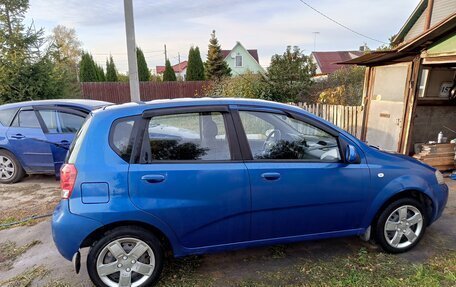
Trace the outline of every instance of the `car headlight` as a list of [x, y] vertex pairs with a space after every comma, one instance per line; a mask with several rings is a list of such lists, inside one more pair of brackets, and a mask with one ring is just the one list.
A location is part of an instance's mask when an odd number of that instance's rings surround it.
[[442, 174], [439, 170], [436, 170], [435, 173], [436, 179], [438, 183], [439, 184], [443, 184], [445, 183], [444, 178]]

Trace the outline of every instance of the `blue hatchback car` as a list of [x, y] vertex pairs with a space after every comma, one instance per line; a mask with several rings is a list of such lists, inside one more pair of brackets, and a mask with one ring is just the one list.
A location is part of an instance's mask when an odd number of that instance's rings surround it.
[[75, 134], [82, 125], [90, 111], [112, 103], [89, 100], [42, 100], [0, 105], [0, 183], [14, 183], [20, 181], [25, 174], [58, 174], [66, 154]]
[[365, 239], [374, 239], [387, 252], [396, 253], [408, 251], [420, 241], [426, 228], [440, 217], [447, 202], [448, 190], [441, 173], [433, 168], [407, 156], [385, 152], [368, 146], [343, 130], [297, 107], [259, 100], [225, 99], [180, 99], [126, 104], [108, 107], [92, 112], [73, 143], [61, 172], [62, 199], [53, 215], [53, 238], [60, 253], [73, 263], [78, 273], [80, 266], [80, 249], [88, 246], [87, 268], [93, 283], [98, 286], [150, 286], [157, 282], [163, 266], [165, 252], [170, 250], [175, 257], [256, 246], [325, 238], [360, 235]]

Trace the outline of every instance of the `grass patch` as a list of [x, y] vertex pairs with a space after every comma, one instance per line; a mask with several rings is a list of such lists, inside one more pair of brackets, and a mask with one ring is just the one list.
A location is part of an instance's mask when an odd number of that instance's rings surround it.
[[164, 287], [188, 287], [192, 286], [197, 287], [211, 286], [213, 281], [210, 277], [203, 274], [198, 273], [198, 270], [201, 265], [202, 261], [201, 257], [197, 256], [193, 256], [176, 259], [171, 259], [166, 263], [164, 268], [162, 277], [157, 286]]
[[280, 286], [343, 286], [362, 287], [366, 286], [381, 287], [385, 286], [398, 287], [447, 287], [456, 286], [456, 252], [452, 251], [436, 256], [421, 264], [413, 264], [397, 256], [371, 251], [362, 248], [356, 252], [343, 256], [337, 256], [327, 259], [303, 259], [291, 265], [280, 265], [273, 271], [256, 271], [250, 277], [240, 281], [227, 282], [226, 286], [251, 287]]
[[0, 244], [0, 270], [9, 270], [12, 266], [13, 263], [16, 259], [18, 257], [34, 246], [38, 244], [41, 244], [41, 241], [35, 240], [31, 242], [20, 247], [19, 246], [18, 248], [16, 243], [11, 241], [7, 241]]
[[6, 281], [0, 282], [0, 286], [7, 287], [26, 287], [30, 286], [32, 282], [36, 279], [41, 279], [49, 273], [49, 270], [45, 269], [43, 266], [37, 266], [10, 279]]
[[[16, 227], [23, 226], [28, 226], [36, 224], [38, 220], [34, 219], [24, 222], [19, 223], [14, 225], [9, 225], [8, 224], [22, 220], [22, 218], [12, 217], [5, 217], [7, 218], [0, 219], [0, 230], [3, 230]], [[7, 225], [8, 226], [5, 226], [3, 225]]]

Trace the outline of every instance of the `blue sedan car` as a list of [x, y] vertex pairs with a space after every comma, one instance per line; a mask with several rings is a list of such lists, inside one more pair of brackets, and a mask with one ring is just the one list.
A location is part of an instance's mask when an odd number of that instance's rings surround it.
[[20, 181], [25, 174], [57, 174], [75, 134], [81, 126], [89, 112], [100, 107], [112, 104], [107, 102], [88, 100], [42, 100], [0, 105], [0, 183], [14, 183]]
[[408, 251], [420, 241], [426, 228], [441, 216], [447, 201], [448, 189], [440, 172], [410, 157], [385, 152], [368, 146], [343, 130], [297, 107], [259, 100], [225, 99], [183, 99], [119, 105], [92, 112], [74, 140], [61, 173], [62, 198], [53, 215], [53, 238], [60, 253], [73, 262], [77, 273], [80, 267], [80, 249], [88, 246], [87, 269], [95, 286], [150, 286], [157, 282], [164, 263], [164, 253], [170, 250], [175, 257], [256, 246], [325, 238], [360, 235], [365, 239], [373, 239], [387, 252], [396, 253]]

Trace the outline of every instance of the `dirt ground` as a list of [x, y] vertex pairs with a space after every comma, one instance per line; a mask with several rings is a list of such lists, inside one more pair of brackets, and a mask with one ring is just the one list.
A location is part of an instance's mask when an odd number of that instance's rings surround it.
[[[443, 216], [427, 230], [423, 239], [415, 249], [407, 253], [395, 256], [382, 253], [376, 246], [362, 241], [357, 238], [348, 238], [313, 241], [294, 244], [235, 251], [174, 260], [170, 259], [159, 286], [368, 286], [381, 286], [386, 283], [391, 286], [456, 286], [456, 181], [446, 180], [451, 190], [448, 204]], [[81, 272], [78, 276], [73, 272], [71, 262], [65, 260], [58, 253], [51, 238], [50, 217], [17, 227], [0, 230], [0, 286], [91, 286], [83, 259]], [[31, 215], [51, 212], [60, 195], [58, 184], [52, 177], [28, 177], [24, 182], [12, 186], [0, 184], [0, 224]], [[83, 250], [82, 259], [88, 250]]]

